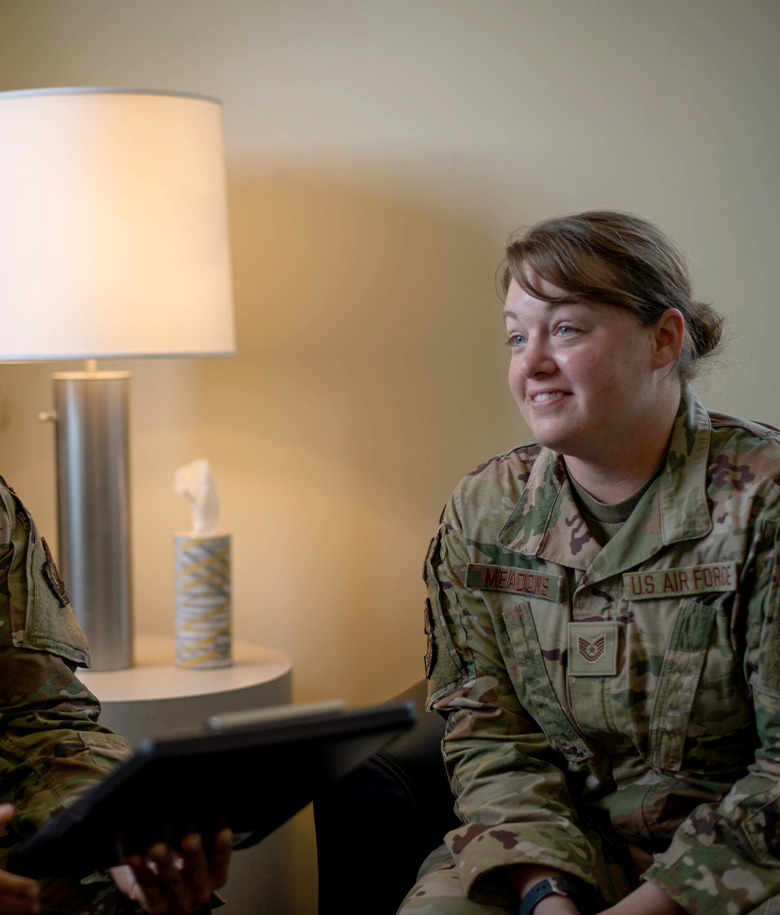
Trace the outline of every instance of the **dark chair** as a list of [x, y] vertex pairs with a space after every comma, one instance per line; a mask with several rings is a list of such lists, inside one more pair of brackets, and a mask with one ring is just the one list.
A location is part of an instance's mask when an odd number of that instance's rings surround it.
[[416, 724], [340, 782], [314, 805], [318, 862], [320, 915], [366, 915], [393, 915], [415, 881], [418, 870], [426, 855], [442, 842], [444, 834], [458, 825], [453, 809], [453, 801], [440, 753], [440, 744], [444, 730], [444, 720], [438, 714], [425, 712], [426, 682], [422, 681], [392, 700], [411, 700], [419, 711]]

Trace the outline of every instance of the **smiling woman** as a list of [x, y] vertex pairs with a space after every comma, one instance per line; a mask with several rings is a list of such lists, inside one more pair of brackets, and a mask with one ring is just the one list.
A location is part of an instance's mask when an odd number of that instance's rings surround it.
[[722, 318], [707, 304], [693, 301], [685, 260], [668, 238], [650, 223], [630, 215], [603, 211], [546, 221], [508, 245], [501, 283], [507, 305], [504, 312], [511, 355], [509, 386], [531, 431], [540, 443], [567, 455], [567, 467], [595, 497], [611, 503], [634, 492], [650, 475], [662, 457], [680, 398], [680, 379], [690, 380], [697, 360], [711, 353], [720, 341]]
[[508, 291], [504, 315], [511, 352], [509, 386], [534, 437], [543, 445], [567, 455], [568, 470], [595, 496], [611, 502], [629, 495], [650, 476], [661, 459], [679, 402], [680, 388], [678, 373], [669, 370], [679, 355], [683, 334], [681, 313], [669, 308], [653, 326], [640, 326], [630, 312], [597, 302], [566, 301], [564, 291], [538, 278], [543, 294], [561, 296], [560, 302], [551, 302], [528, 294], [513, 278]]
[[717, 347], [723, 322], [710, 306], [693, 301], [684, 259], [659, 229], [633, 215], [593, 212], [546, 221], [508, 245], [502, 276], [510, 363], [508, 384], [535, 439], [487, 462], [463, 480], [445, 509], [426, 561], [429, 706], [449, 719], [442, 748], [462, 824], [427, 859], [401, 913], [584, 915], [608, 909], [612, 915], [662, 915], [707, 909], [715, 915], [771, 910], [780, 896], [780, 642], [776, 537], [780, 528], [780, 432], [767, 426], [705, 411], [687, 382], [697, 362]]

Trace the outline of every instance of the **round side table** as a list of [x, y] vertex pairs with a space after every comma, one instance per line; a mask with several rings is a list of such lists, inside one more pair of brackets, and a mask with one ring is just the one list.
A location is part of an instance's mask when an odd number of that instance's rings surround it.
[[208, 716], [225, 712], [287, 704], [291, 701], [292, 660], [282, 652], [252, 643], [236, 642], [233, 646], [234, 663], [232, 667], [199, 670], [176, 667], [173, 636], [138, 635], [135, 640], [136, 666], [124, 670], [99, 672], [80, 670], [78, 676], [102, 703], [101, 723], [127, 738], [134, 747], [141, 739], [175, 727], [199, 725]]
[[[218, 713], [287, 704], [291, 701], [292, 660], [282, 652], [252, 643], [237, 642], [233, 644], [233, 667], [195, 670], [176, 667], [173, 636], [137, 635], [135, 641], [136, 666], [125, 670], [104, 672], [78, 671], [79, 678], [102, 703], [100, 722], [125, 737], [134, 747], [145, 737], [158, 734], [170, 728], [199, 725], [205, 718]], [[221, 893], [229, 903], [230, 911], [247, 915], [293, 915], [293, 903], [291, 862], [293, 845], [292, 824], [288, 822], [258, 844], [234, 854], [229, 879]]]

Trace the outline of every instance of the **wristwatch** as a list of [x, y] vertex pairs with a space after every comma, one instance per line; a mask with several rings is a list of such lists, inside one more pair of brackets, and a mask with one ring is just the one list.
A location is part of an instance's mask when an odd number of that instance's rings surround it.
[[537, 904], [546, 897], [553, 894], [566, 897], [570, 897], [584, 915], [588, 907], [582, 905], [586, 900], [583, 884], [575, 878], [568, 876], [548, 877], [534, 885], [522, 898], [518, 911], [518, 915], [529, 915]]

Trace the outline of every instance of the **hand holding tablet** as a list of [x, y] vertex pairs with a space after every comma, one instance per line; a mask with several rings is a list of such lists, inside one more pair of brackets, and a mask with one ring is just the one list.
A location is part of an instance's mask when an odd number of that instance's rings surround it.
[[[347, 712], [330, 704], [323, 706], [256, 710], [211, 718], [200, 728], [169, 732], [158, 738], [144, 741], [130, 760], [53, 818], [9, 857], [8, 869], [23, 876], [80, 876], [147, 856], [147, 851], [158, 844], [187, 853], [187, 836], [199, 834], [207, 846], [199, 853], [220, 862], [219, 831], [228, 826], [233, 832], [233, 848], [243, 848], [257, 842], [414, 722], [415, 712], [411, 702]], [[139, 884], [148, 877], [142, 869]]]

